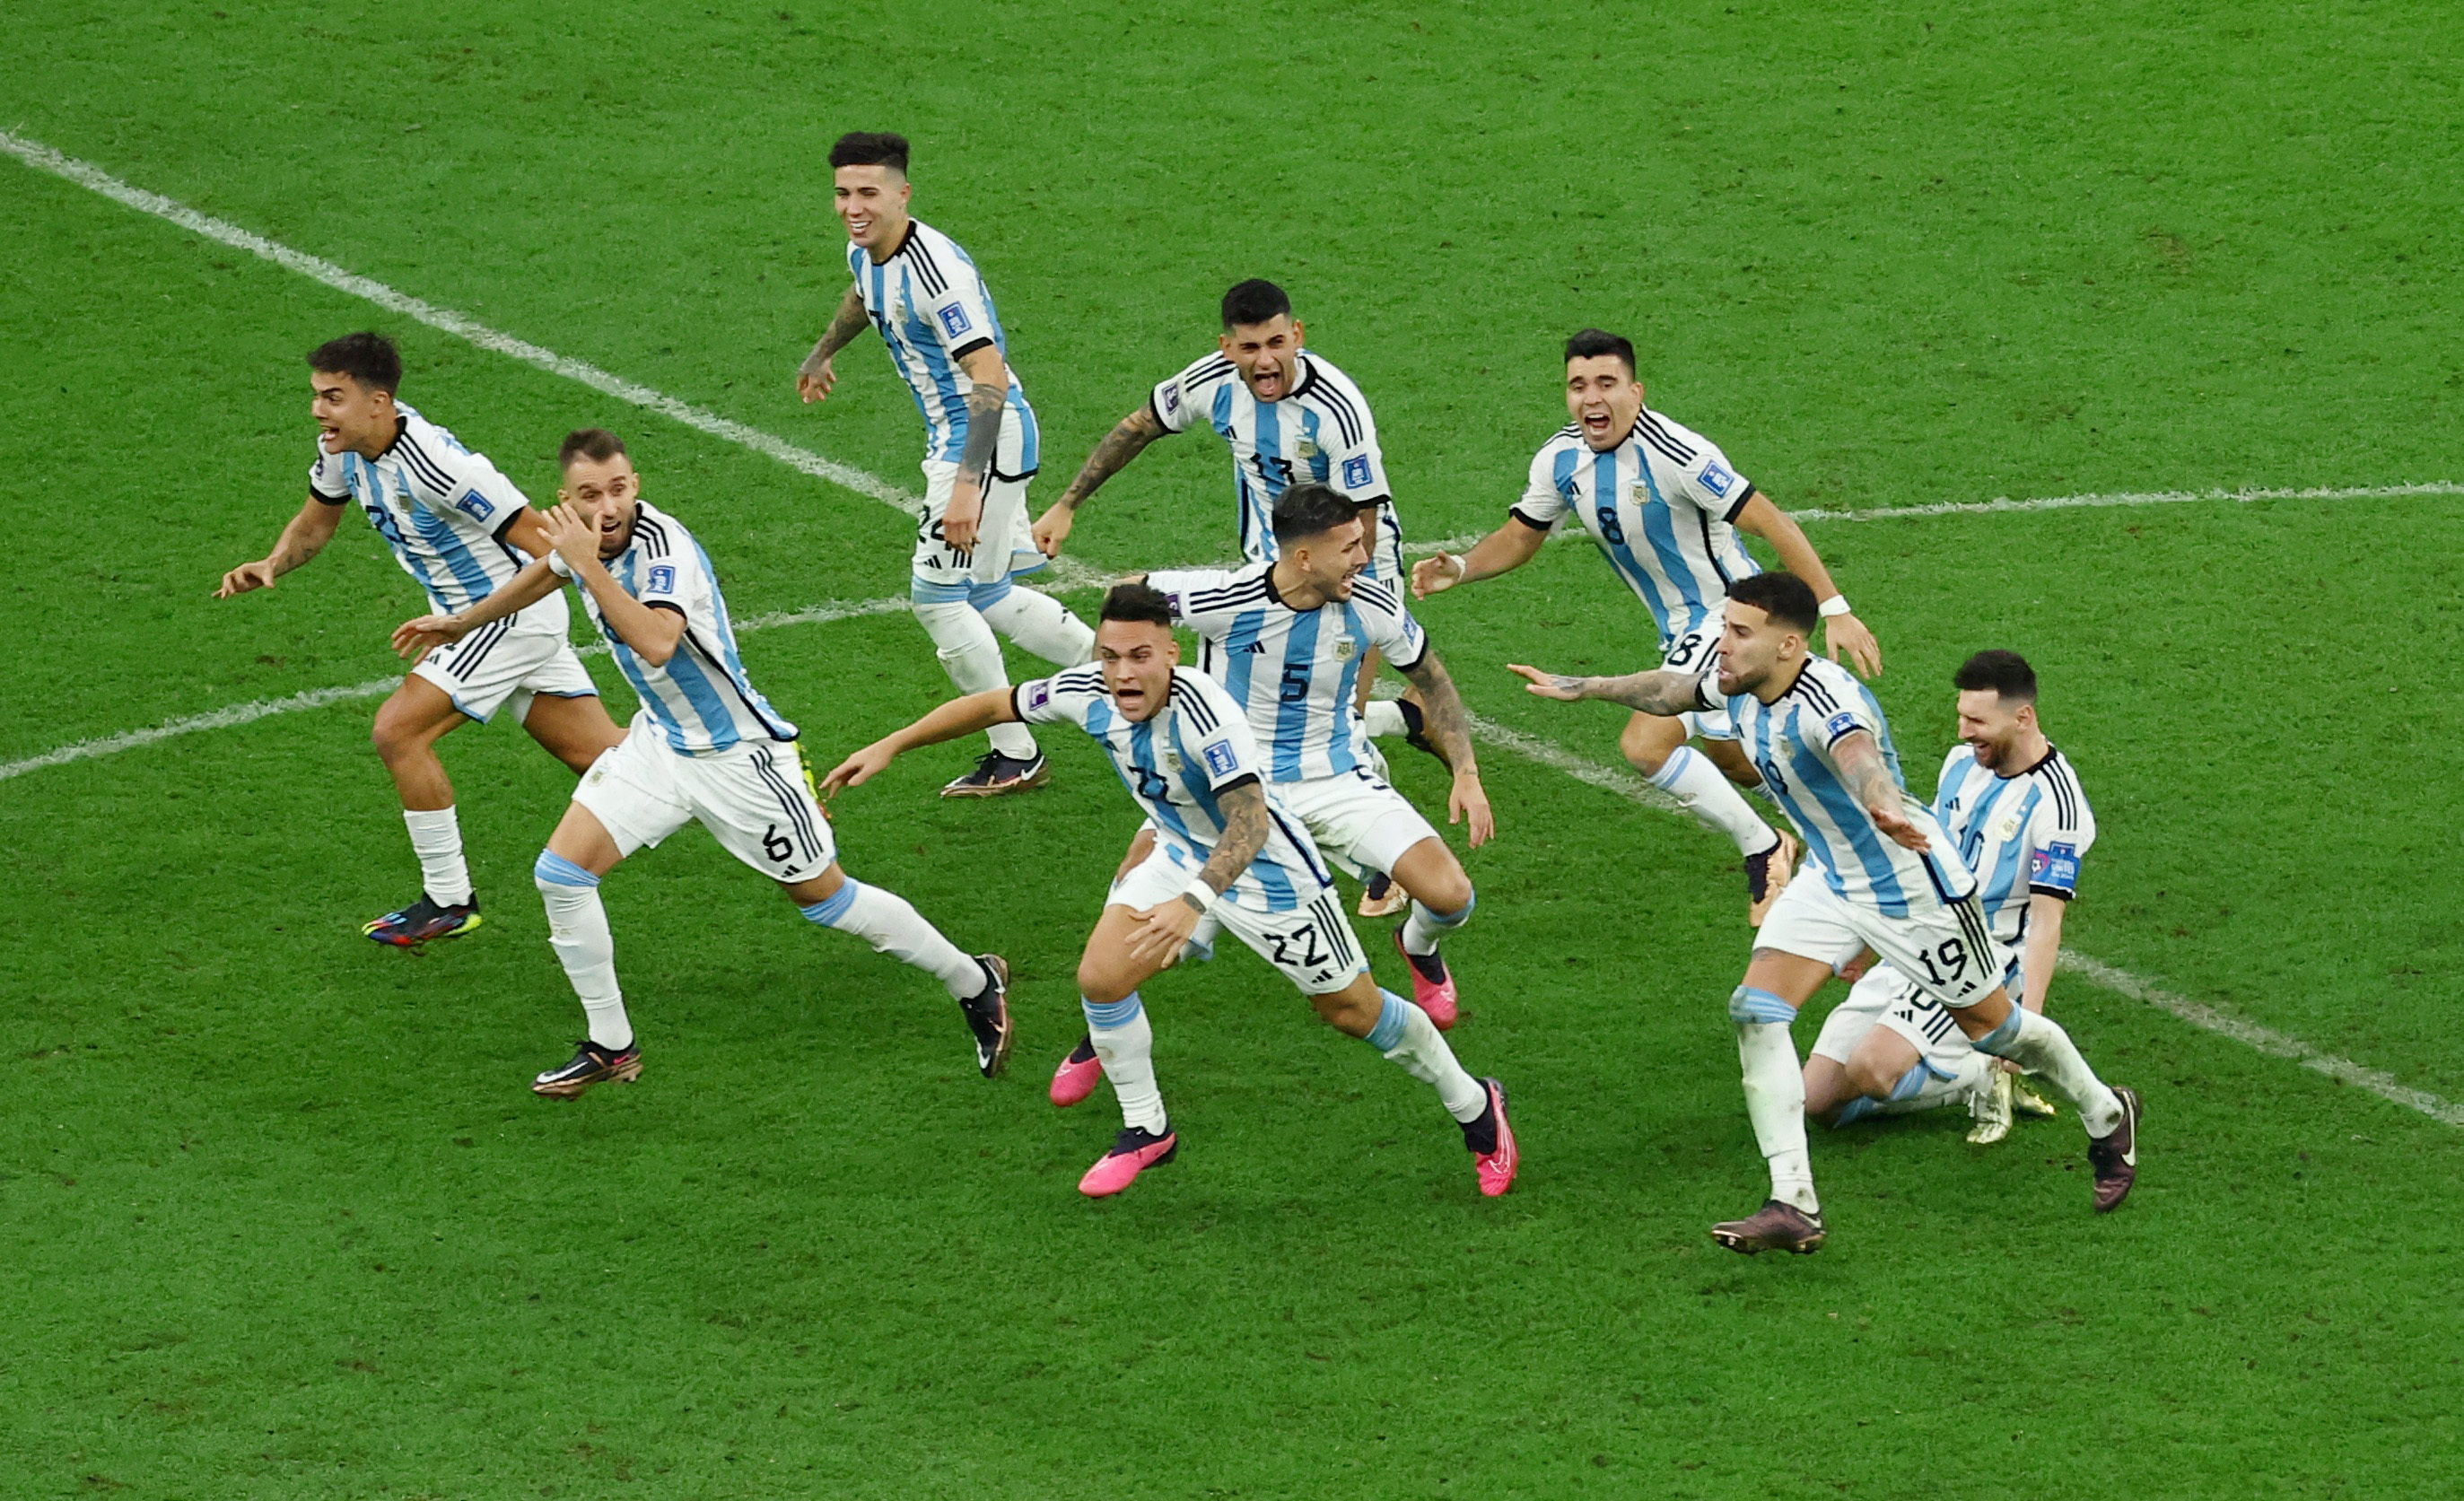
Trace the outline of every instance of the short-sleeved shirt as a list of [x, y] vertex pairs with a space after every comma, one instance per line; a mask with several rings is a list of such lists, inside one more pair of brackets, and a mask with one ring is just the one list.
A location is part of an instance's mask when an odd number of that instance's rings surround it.
[[[1906, 916], [1914, 910], [1953, 904], [1972, 894], [1978, 883], [1930, 809], [1907, 797], [1899, 760], [1878, 700], [1849, 671], [1824, 658], [1808, 656], [1789, 689], [1768, 705], [1750, 693], [1724, 696], [1717, 688], [1717, 663], [1698, 680], [1699, 708], [1729, 710], [1741, 743], [1763, 776], [1765, 785], [1804, 839], [1810, 858], [1835, 894], [1892, 916]], [[1878, 830], [1834, 760], [1837, 743], [1858, 730], [1873, 736], [1903, 801], [1904, 814], [1929, 836], [1928, 850], [1909, 850]]]
[[2072, 765], [2058, 750], [2051, 747], [2035, 764], [2013, 777], [2000, 777], [1977, 762], [1971, 748], [1955, 746], [1945, 760], [1933, 811], [1979, 883], [1979, 901], [1996, 938], [2015, 948], [2024, 938], [2032, 895], [2042, 894], [2067, 901], [2075, 895], [2082, 859], [2098, 836], [2094, 816]]
[[1242, 551], [1250, 562], [1272, 560], [1278, 554], [1271, 522], [1274, 501], [1292, 482], [1314, 479], [1363, 503], [1381, 502], [1380, 529], [1396, 530], [1391, 495], [1370, 406], [1356, 385], [1332, 364], [1304, 349], [1296, 355], [1297, 377], [1289, 395], [1269, 404], [1257, 402], [1229, 358], [1218, 352], [1201, 359], [1153, 387], [1149, 408], [1164, 430], [1177, 433], [1201, 421], [1219, 432], [1229, 446], [1236, 481]]
[[1525, 494], [1509, 514], [1528, 525], [1545, 530], [1566, 518], [1588, 531], [1608, 562], [1650, 610], [1665, 646], [1720, 612], [1729, 582], [1761, 571], [1737, 536], [1733, 522], [1757, 492], [1710, 441], [1646, 408], [1623, 441], [1605, 453], [1594, 451], [1576, 424], [1562, 429], [1534, 455]]
[[[727, 607], [706, 552], [681, 522], [649, 503], [641, 502], [627, 549], [605, 564], [620, 586], [649, 607], [671, 611], [684, 617], [685, 629], [668, 662], [654, 665], [639, 655], [605, 619], [595, 596], [582, 588], [584, 608], [609, 645], [613, 659], [673, 751], [688, 757], [707, 757], [749, 741], [796, 739], [798, 731], [751, 685], [740, 657]], [[561, 577], [572, 577], [561, 555], [550, 554], [549, 566]]]
[[[900, 246], [885, 262], [875, 263], [864, 247], [848, 242], [846, 258], [863, 301], [898, 371], [907, 382], [927, 426], [927, 461], [957, 462], [963, 454], [970, 419], [965, 401], [974, 385], [961, 364], [966, 356], [987, 345], [1000, 349], [1007, 364], [1005, 336], [989, 294], [970, 256], [951, 238], [919, 220], [912, 220]], [[1040, 437], [1035, 416], [1012, 367], [1002, 420], [1019, 424], [1023, 440], [1018, 474], [998, 476], [1015, 479], [1034, 475], [1039, 465]]]
[[1428, 651], [1424, 632], [1391, 586], [1363, 577], [1354, 579], [1351, 598], [1302, 610], [1287, 604], [1275, 590], [1270, 561], [1233, 569], [1163, 570], [1148, 576], [1149, 585], [1168, 596], [1177, 616], [1201, 639], [1200, 668], [1241, 704], [1265, 755], [1269, 782], [1288, 783], [1348, 773], [1375, 762], [1354, 701], [1363, 657], [1374, 647], [1399, 670], [1415, 666]]
[[1218, 683], [1188, 667], [1175, 667], [1167, 706], [1147, 719], [1133, 721], [1121, 713], [1106, 690], [1100, 666], [1089, 665], [1014, 688], [1011, 698], [1017, 715], [1029, 724], [1072, 723], [1101, 744], [1123, 783], [1153, 823], [1168, 857], [1196, 874], [1204, 867], [1225, 827], [1220, 794], [1245, 783], [1258, 783], [1268, 806], [1270, 832], [1257, 856], [1223, 894], [1248, 907], [1270, 912], [1295, 911], [1331, 882], [1307, 828], [1283, 809], [1265, 780], [1264, 763], [1241, 708]]
[[[447, 430], [428, 420], [409, 406], [398, 405], [399, 426], [393, 441], [374, 460], [351, 452], [329, 453], [319, 445], [308, 475], [311, 494], [330, 506], [356, 502], [438, 613], [460, 613], [509, 581], [532, 561], [503, 536], [528, 506], [527, 498], [486, 456], [469, 450]], [[518, 629], [565, 631], [569, 615], [561, 596], [553, 596], [520, 611]]]

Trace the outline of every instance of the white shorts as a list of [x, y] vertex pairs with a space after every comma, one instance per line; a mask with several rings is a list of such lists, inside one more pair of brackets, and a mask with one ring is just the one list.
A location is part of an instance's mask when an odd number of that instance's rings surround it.
[[787, 885], [808, 880], [826, 871], [836, 858], [833, 834], [813, 797], [794, 741], [749, 740], [710, 756], [687, 757], [672, 750], [647, 713], [635, 717], [626, 739], [603, 755], [583, 777], [572, 800], [597, 816], [626, 857], [644, 846], [654, 847], [688, 822], [698, 820], [730, 853], [761, 873]]
[[1815, 960], [1839, 969], [1866, 946], [1912, 984], [1952, 1010], [1969, 1006], [2003, 985], [2013, 960], [2008, 949], [1992, 938], [1972, 896], [1949, 907], [1930, 902], [1914, 908], [1906, 917], [1891, 916], [1850, 901], [1832, 891], [1821, 871], [1810, 863], [1797, 873], [1771, 907], [1754, 939], [1754, 946]]
[[1936, 1075], [1948, 1074], [1972, 1048], [1950, 1011], [1887, 963], [1878, 963], [1852, 987], [1849, 996], [1826, 1017], [1812, 1052], [1845, 1065], [1874, 1026], [1881, 1026], [1906, 1040]]
[[[1711, 670], [1722, 629], [1722, 621], [1715, 615], [1684, 624], [1664, 642], [1662, 670], [1700, 673]], [[1689, 711], [1681, 716], [1690, 739], [1733, 739], [1737, 737], [1727, 710]]]
[[977, 547], [962, 553], [944, 542], [940, 532], [960, 466], [955, 462], [928, 459], [920, 464], [927, 482], [925, 510], [918, 521], [917, 539], [912, 561], [911, 594], [915, 603], [965, 603], [972, 588], [1005, 582], [1025, 552], [1033, 552], [1032, 522], [1026, 512], [1027, 489], [1035, 472], [1027, 461], [1024, 424], [1007, 408], [987, 484]]
[[518, 614], [482, 627], [454, 643], [429, 651], [410, 673], [444, 691], [459, 713], [483, 724], [510, 701], [516, 723], [525, 720], [535, 695], [567, 697], [597, 696], [599, 691], [561, 629], [524, 629]]
[[[1272, 913], [1219, 896], [1208, 912], [1307, 995], [1341, 991], [1369, 967], [1332, 887], [1319, 887], [1291, 911]], [[1174, 862], [1160, 844], [1147, 859], [1113, 884], [1106, 903], [1143, 911], [1174, 899], [1190, 884], [1191, 872]]]
[[1439, 835], [1427, 819], [1388, 783], [1363, 768], [1339, 775], [1273, 784], [1282, 806], [1303, 821], [1324, 857], [1355, 878], [1365, 880], [1372, 872], [1392, 874], [1395, 863], [1415, 845]]

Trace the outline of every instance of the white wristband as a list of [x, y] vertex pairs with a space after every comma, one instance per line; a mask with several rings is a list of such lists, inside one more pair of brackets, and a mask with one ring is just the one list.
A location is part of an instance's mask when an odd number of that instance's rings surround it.
[[1210, 908], [1218, 894], [1202, 877], [1194, 878], [1178, 894], [1194, 900], [1201, 913]]
[[1843, 595], [1836, 594], [1818, 603], [1818, 613], [1826, 619], [1848, 615], [1854, 612]]

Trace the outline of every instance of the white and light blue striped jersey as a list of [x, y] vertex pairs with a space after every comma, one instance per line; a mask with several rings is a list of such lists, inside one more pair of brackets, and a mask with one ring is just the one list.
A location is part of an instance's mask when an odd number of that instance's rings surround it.
[[[1303, 349], [1295, 356], [1299, 374], [1289, 395], [1273, 403], [1258, 403], [1227, 356], [1213, 353], [1155, 386], [1150, 397], [1151, 413], [1170, 432], [1182, 432], [1194, 422], [1204, 421], [1223, 437], [1231, 452], [1239, 501], [1241, 546], [1248, 561], [1272, 560], [1278, 552], [1271, 525], [1274, 501], [1292, 482], [1312, 478], [1362, 502], [1382, 501], [1377, 526], [1399, 541], [1399, 531], [1370, 406], [1354, 383], [1329, 362]], [[1378, 538], [1369, 538], [1373, 557], [1379, 555]]]
[[[460, 613], [509, 581], [532, 559], [503, 540], [504, 532], [529, 505], [525, 496], [483, 455], [468, 450], [450, 432], [407, 405], [398, 405], [399, 426], [394, 441], [373, 460], [354, 453], [327, 453], [320, 445], [308, 475], [312, 495], [330, 505], [357, 502], [402, 566], [423, 588], [437, 613]], [[522, 629], [566, 630], [569, 616], [560, 594], [527, 607], [517, 617]]]
[[1188, 667], [1175, 667], [1167, 707], [1143, 722], [1121, 715], [1105, 688], [1100, 665], [1088, 665], [1013, 689], [1012, 703], [1021, 719], [1032, 724], [1067, 722], [1080, 727], [1103, 746], [1120, 779], [1153, 822], [1168, 857], [1195, 876], [1202, 870], [1225, 826], [1219, 795], [1238, 784], [1258, 783], [1267, 802], [1271, 830], [1258, 854], [1223, 894], [1246, 906], [1274, 913], [1297, 910], [1332, 882], [1302, 821], [1284, 811], [1267, 781], [1257, 746], [1239, 706], [1219, 684]]
[[[960, 363], [966, 355], [988, 344], [999, 349], [1007, 364], [1005, 335], [974, 262], [955, 241], [919, 220], [912, 220], [900, 245], [886, 262], [876, 263], [865, 248], [849, 241], [847, 260], [865, 305], [896, 367], [909, 386], [927, 426], [927, 461], [957, 462], [962, 455], [970, 419], [964, 400], [974, 387]], [[1040, 433], [1013, 366], [1010, 370], [1003, 421], [1019, 424], [1022, 438], [1019, 473], [999, 476], [1015, 479], [1034, 475], [1039, 464]]]
[[1415, 666], [1428, 650], [1425, 635], [1392, 586], [1360, 576], [1353, 581], [1352, 598], [1303, 610], [1286, 604], [1274, 588], [1271, 561], [1233, 569], [1159, 570], [1146, 581], [1170, 599], [1175, 614], [1201, 639], [1200, 667], [1241, 705], [1265, 755], [1269, 782], [1288, 783], [1347, 773], [1359, 766], [1377, 766], [1354, 701], [1364, 654], [1375, 647], [1398, 670]]
[[[1907, 797], [1898, 757], [1878, 700], [1848, 670], [1824, 658], [1808, 656], [1790, 688], [1768, 705], [1750, 693], [1723, 696], [1716, 686], [1716, 666], [1700, 679], [1700, 707], [1729, 710], [1740, 741], [1806, 844], [1809, 858], [1837, 895], [1893, 916], [1957, 902], [1972, 894], [1978, 883], [1930, 809]], [[1843, 737], [1861, 729], [1874, 737], [1903, 801], [1905, 817], [1928, 833], [1930, 848], [1922, 853], [1905, 849], [1877, 829], [1833, 761], [1833, 748]]]
[[1663, 647], [1720, 613], [1729, 582], [1762, 571], [1743, 545], [1732, 523], [1757, 492], [1709, 441], [1646, 408], [1625, 439], [1607, 453], [1594, 452], [1576, 424], [1562, 429], [1536, 453], [1526, 491], [1509, 515], [1544, 531], [1567, 517], [1588, 531], [1611, 565], [1649, 609], [1660, 630]]
[[2032, 894], [2043, 894], [2067, 901], [2075, 895], [2081, 860], [2097, 837], [2095, 818], [2070, 762], [2054, 747], [2034, 765], [2013, 777], [2000, 777], [1978, 763], [1969, 746], [1955, 746], [1946, 759], [1934, 804], [1935, 814], [1979, 883], [1979, 901], [1996, 938], [2016, 950], [2025, 934]]
[[[691, 758], [712, 755], [749, 741], [796, 739], [799, 732], [748, 681], [719, 584], [704, 550], [683, 524], [647, 502], [639, 502], [627, 549], [605, 564], [621, 587], [647, 606], [681, 614], [686, 628], [668, 662], [656, 666], [640, 657], [605, 621], [594, 595], [581, 588], [585, 609], [609, 645], [614, 661], [674, 752]], [[551, 553], [550, 567], [561, 577], [571, 578], [562, 558]]]

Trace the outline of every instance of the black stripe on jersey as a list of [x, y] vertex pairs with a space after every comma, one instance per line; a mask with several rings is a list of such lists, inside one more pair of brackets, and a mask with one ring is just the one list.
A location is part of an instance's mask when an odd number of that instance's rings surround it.
[[1237, 374], [1237, 366], [1227, 358], [1219, 355], [1177, 379], [1182, 381], [1185, 396], [1193, 394], [1198, 387], [1211, 385]]
[[1722, 563], [1710, 530], [1711, 519], [1707, 514], [1698, 511], [1697, 516], [1705, 555], [1725, 586], [1734, 582]]
[[1273, 598], [1262, 574], [1258, 579], [1190, 594], [1183, 604], [1182, 614], [1229, 610], [1251, 605], [1263, 605]]
[[394, 446], [404, 460], [406, 469], [442, 498], [449, 497], [454, 486], [442, 468], [418, 446], [406, 426]]
[[819, 858], [824, 849], [810, 821], [810, 812], [805, 799], [796, 796], [794, 788], [776, 765], [774, 754], [768, 746], [756, 749], [751, 759], [756, 774], [771, 790], [779, 802], [808, 858]]
[[945, 295], [948, 289], [947, 281], [932, 255], [924, 238], [911, 231], [901, 248], [927, 292], [936, 298]]
[[[948, 351], [948, 357], [955, 361], [962, 361], [968, 356], [978, 350], [994, 346], [995, 341], [988, 337], [982, 337], [969, 342]], [[1019, 476], [1006, 476], [1014, 478]]]
[[1554, 437], [1579, 437], [1582, 431], [1581, 425], [1575, 422], [1569, 422], [1558, 430]]
[[1168, 695], [1169, 702], [1178, 706], [1202, 737], [1214, 734], [1220, 722], [1198, 690], [1176, 677], [1172, 682]]
[[348, 493], [339, 497], [328, 497], [318, 491], [312, 485], [308, 491], [312, 500], [323, 505], [338, 506], [349, 503], [352, 497]]
[[1645, 408], [1638, 416], [1636, 431], [1653, 446], [1681, 465], [1692, 463], [1695, 452], [1669, 432], [1656, 414]]
[[[1320, 403], [1335, 415], [1339, 430], [1348, 446], [1357, 446], [1362, 442], [1365, 430], [1359, 408], [1346, 392], [1331, 378], [1316, 383]], [[1313, 375], [1318, 372], [1319, 366], [1312, 361], [1311, 371]]]
[[1722, 519], [1732, 524], [1750, 502], [1759, 493], [1757, 487], [1748, 481], [1743, 492]]
[[2059, 751], [2049, 747], [2048, 755], [2038, 767], [2045, 775], [2041, 779], [2053, 793], [2058, 821], [2064, 828], [2075, 829], [2081, 828], [2084, 799], [2074, 771], [2067, 760]]
[[1270, 797], [1265, 804], [1270, 818], [1295, 852], [1308, 862], [1308, 868], [1323, 885], [1331, 886], [1332, 877], [1314, 853], [1315, 846], [1305, 834], [1296, 834]]
[[1827, 715], [1837, 713], [1837, 701], [1825, 687], [1815, 681], [1810, 659], [1801, 670], [1796, 679], [1787, 692], [1801, 696], [1819, 712]]
[[1071, 669], [1053, 674], [1048, 680], [1055, 695], [1066, 693], [1081, 693], [1105, 694], [1106, 690], [1100, 667], [1089, 665]]
[[1520, 522], [1530, 528], [1544, 532], [1550, 531], [1553, 523], [1537, 520], [1516, 508], [1509, 508], [1508, 516], [1512, 519]]
[[1353, 585], [1354, 596], [1367, 599], [1370, 603], [1391, 613], [1400, 613], [1401, 606], [1398, 598], [1392, 588], [1379, 581], [1370, 579], [1363, 575], [1354, 578]]
[[646, 558], [655, 560], [667, 558], [670, 551], [670, 541], [662, 525], [655, 519], [637, 511], [633, 524], [633, 543], [643, 546]]

